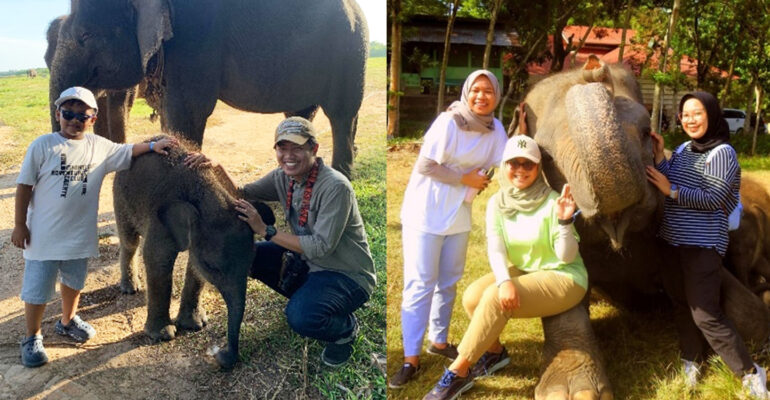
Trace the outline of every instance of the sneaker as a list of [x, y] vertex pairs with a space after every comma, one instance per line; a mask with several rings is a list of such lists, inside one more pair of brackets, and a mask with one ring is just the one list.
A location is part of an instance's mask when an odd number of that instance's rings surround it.
[[91, 325], [84, 321], [77, 315], [75, 315], [66, 326], [62, 324], [60, 319], [55, 325], [55, 332], [60, 335], [68, 336], [78, 342], [85, 342], [92, 338], [96, 335], [96, 331]]
[[742, 380], [743, 388], [748, 391], [750, 396], [756, 399], [767, 400], [770, 396], [767, 390], [766, 383], [767, 378], [765, 369], [755, 363], [754, 365], [756, 372], [754, 373], [748, 373], [743, 376]]
[[26, 367], [32, 368], [41, 366], [49, 361], [42, 342], [43, 336], [41, 335], [34, 335], [32, 336], [26, 337], [22, 340], [20, 348], [21, 352], [22, 364]]
[[485, 352], [482, 356], [470, 370], [474, 377], [488, 376], [504, 367], [510, 363], [510, 358], [505, 347], [501, 353], [497, 353]]
[[453, 400], [458, 398], [461, 394], [469, 389], [473, 386], [473, 376], [469, 373], [467, 377], [460, 377], [445, 367], [445, 371], [438, 383], [434, 387], [422, 400]]
[[700, 372], [698, 366], [695, 362], [684, 359], [681, 359], [683, 367], [684, 378], [686, 386], [690, 389], [694, 389], [696, 387]]
[[449, 344], [444, 348], [439, 348], [435, 347], [432, 343], [431, 346], [427, 349], [427, 353], [437, 355], [443, 356], [451, 360], [457, 359], [458, 353], [457, 348], [453, 344]]
[[359, 326], [357, 320], [354, 315], [354, 325], [353, 330], [349, 336], [327, 344], [321, 354], [321, 360], [325, 365], [336, 368], [345, 364], [351, 356], [353, 352], [353, 344], [357, 336], [359, 330]]
[[419, 372], [420, 368], [419, 366], [415, 367], [410, 363], [404, 363], [401, 369], [392, 377], [388, 383], [388, 387], [394, 389], [402, 388], [405, 384], [412, 380], [415, 375]]

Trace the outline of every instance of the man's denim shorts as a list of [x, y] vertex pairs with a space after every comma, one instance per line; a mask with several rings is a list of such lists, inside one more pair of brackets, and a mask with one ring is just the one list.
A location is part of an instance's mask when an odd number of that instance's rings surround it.
[[51, 300], [55, 292], [55, 284], [60, 272], [60, 277], [59, 281], [64, 285], [72, 289], [80, 291], [84, 287], [87, 271], [87, 258], [64, 260], [25, 260], [25, 266], [21, 296], [21, 300], [27, 303], [34, 304], [45, 304]]

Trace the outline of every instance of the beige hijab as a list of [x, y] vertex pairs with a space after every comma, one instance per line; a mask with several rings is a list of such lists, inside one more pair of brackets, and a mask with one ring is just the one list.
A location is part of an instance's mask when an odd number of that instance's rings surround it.
[[468, 98], [471, 87], [476, 79], [481, 76], [488, 78], [494, 88], [495, 98], [495, 109], [499, 103], [501, 98], [499, 85], [498, 81], [494, 74], [486, 70], [476, 70], [467, 77], [464, 83], [460, 101], [454, 101], [447, 109], [455, 121], [458, 127], [464, 130], [486, 133], [493, 131], [495, 127], [493, 112], [488, 115], [478, 115], [471, 110], [468, 103]]
[[538, 163], [538, 178], [528, 187], [524, 189], [518, 189], [508, 180], [507, 176], [504, 172], [507, 167], [506, 160], [501, 163], [498, 178], [500, 186], [499, 191], [495, 194], [496, 198], [495, 203], [501, 214], [508, 218], [514, 217], [517, 212], [531, 212], [539, 208], [544, 201], [546, 200], [552, 189], [546, 184], [542, 170], [542, 165]]

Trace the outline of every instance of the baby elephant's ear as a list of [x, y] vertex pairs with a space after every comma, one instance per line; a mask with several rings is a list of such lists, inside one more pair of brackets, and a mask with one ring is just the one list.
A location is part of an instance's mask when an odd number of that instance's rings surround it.
[[166, 206], [159, 208], [158, 217], [171, 234], [176, 245], [177, 251], [183, 251], [188, 249], [190, 244], [190, 237], [191, 231], [197, 223], [199, 216], [197, 211], [192, 204], [185, 202], [172, 202]]
[[256, 209], [265, 224], [270, 225], [275, 225], [275, 218], [274, 214], [272, 210], [269, 206], [264, 203], [260, 202], [252, 203]]

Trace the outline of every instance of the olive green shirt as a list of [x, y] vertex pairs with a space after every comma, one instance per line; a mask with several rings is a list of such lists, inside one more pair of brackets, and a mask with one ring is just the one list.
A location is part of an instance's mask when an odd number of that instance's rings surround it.
[[291, 209], [286, 210], [287, 191], [290, 179], [281, 168], [277, 168], [262, 178], [243, 187], [245, 199], [252, 201], [278, 201], [282, 205], [293, 234], [298, 235], [304, 258], [308, 263], [311, 271], [327, 270], [341, 273], [352, 279], [371, 295], [376, 281], [373, 261], [371, 256], [363, 223], [352, 186], [346, 177], [337, 171], [324, 165], [318, 157], [320, 165], [317, 178], [312, 190], [306, 227], [299, 227], [298, 217], [306, 185], [306, 179], [294, 184]]

